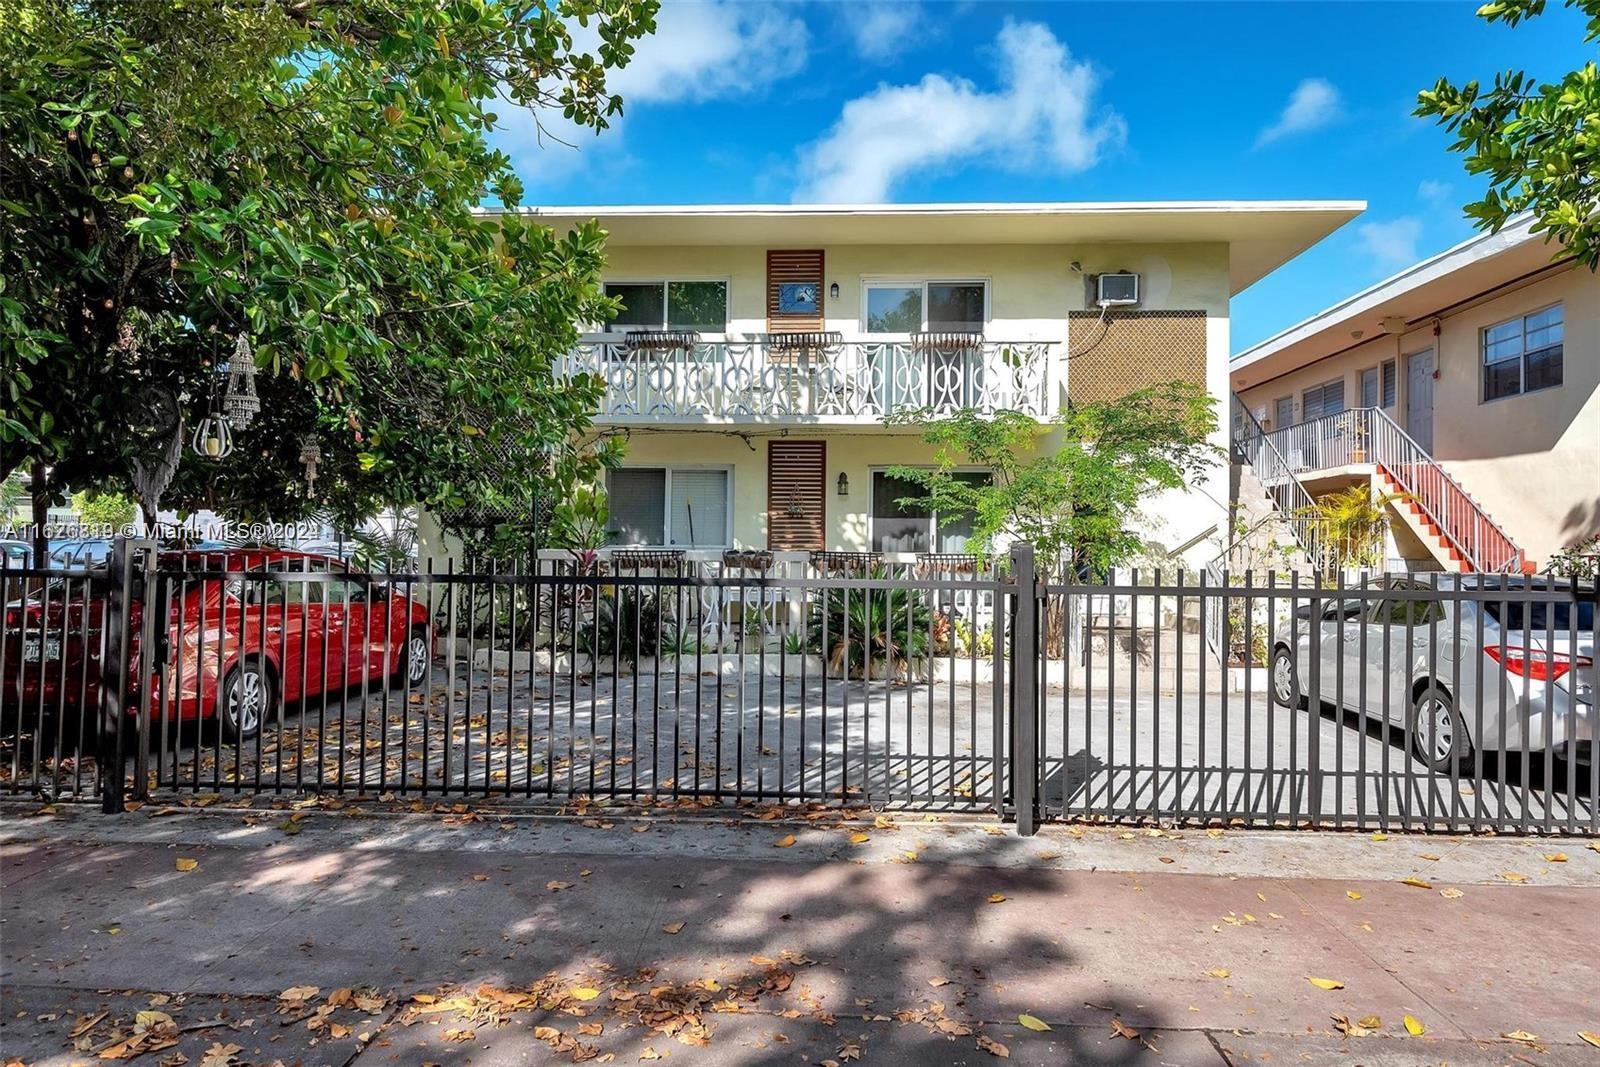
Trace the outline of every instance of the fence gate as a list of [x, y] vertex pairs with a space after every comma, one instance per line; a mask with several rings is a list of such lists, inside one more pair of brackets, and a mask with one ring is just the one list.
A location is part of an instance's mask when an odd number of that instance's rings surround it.
[[729, 552], [709, 561], [670, 551], [550, 554], [536, 564], [416, 565], [403, 572], [365, 573], [323, 556], [253, 549], [159, 554], [150, 542], [120, 541], [105, 568], [0, 570], [0, 790], [52, 799], [97, 798], [114, 810], [128, 797], [199, 793], [630, 801], [654, 805], [793, 804], [1001, 814], [1027, 834], [1042, 820], [1600, 834], [1600, 774], [1594, 759], [1594, 585], [1544, 576], [1387, 576], [1346, 586], [1132, 570], [1097, 581], [1039, 571], [1026, 544], [993, 561], [955, 554]]

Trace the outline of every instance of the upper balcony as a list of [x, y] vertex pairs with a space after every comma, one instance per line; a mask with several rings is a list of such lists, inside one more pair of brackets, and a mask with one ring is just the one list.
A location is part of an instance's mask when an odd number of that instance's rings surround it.
[[901, 340], [844, 340], [838, 332], [770, 334], [751, 340], [706, 341], [690, 331], [636, 331], [615, 339], [584, 341], [558, 363], [557, 375], [595, 374], [606, 386], [597, 419], [613, 423], [800, 422], [804, 423], [873, 424], [897, 414], [918, 412], [941, 417], [967, 407], [990, 413], [1008, 408], [1041, 418], [1050, 416], [1050, 364], [1055, 342], [1007, 342], [964, 333], [913, 334]]

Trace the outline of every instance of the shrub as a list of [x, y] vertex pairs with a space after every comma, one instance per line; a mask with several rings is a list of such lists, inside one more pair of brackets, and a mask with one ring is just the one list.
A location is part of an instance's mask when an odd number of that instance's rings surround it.
[[[886, 589], [831, 589], [813, 604], [807, 630], [807, 649], [823, 656], [830, 675], [867, 678], [884, 665], [896, 673], [909, 673], [913, 663], [926, 660], [932, 651], [929, 638], [931, 614], [927, 603], [916, 590]], [[886, 579], [887, 571], [879, 566], [868, 577], [874, 580]]]

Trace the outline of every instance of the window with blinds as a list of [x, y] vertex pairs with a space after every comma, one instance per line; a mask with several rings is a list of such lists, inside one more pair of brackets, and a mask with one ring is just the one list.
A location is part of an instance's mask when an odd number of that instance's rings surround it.
[[609, 472], [607, 482], [610, 542], [617, 545], [689, 547], [723, 547], [730, 543], [729, 471], [724, 468], [623, 468]]
[[1302, 393], [1302, 421], [1308, 421], [1326, 415], [1336, 414], [1345, 411], [1344, 392], [1345, 380], [1339, 379], [1308, 388]]

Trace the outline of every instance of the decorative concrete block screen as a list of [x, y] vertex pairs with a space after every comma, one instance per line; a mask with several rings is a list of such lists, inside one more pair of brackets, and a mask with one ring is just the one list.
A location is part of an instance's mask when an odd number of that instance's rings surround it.
[[1113, 400], [1154, 384], [1177, 380], [1204, 386], [1206, 374], [1206, 313], [1202, 310], [1112, 311], [1103, 321], [1099, 309], [1068, 312], [1068, 361], [1066, 375], [1068, 400], [1075, 405]]

